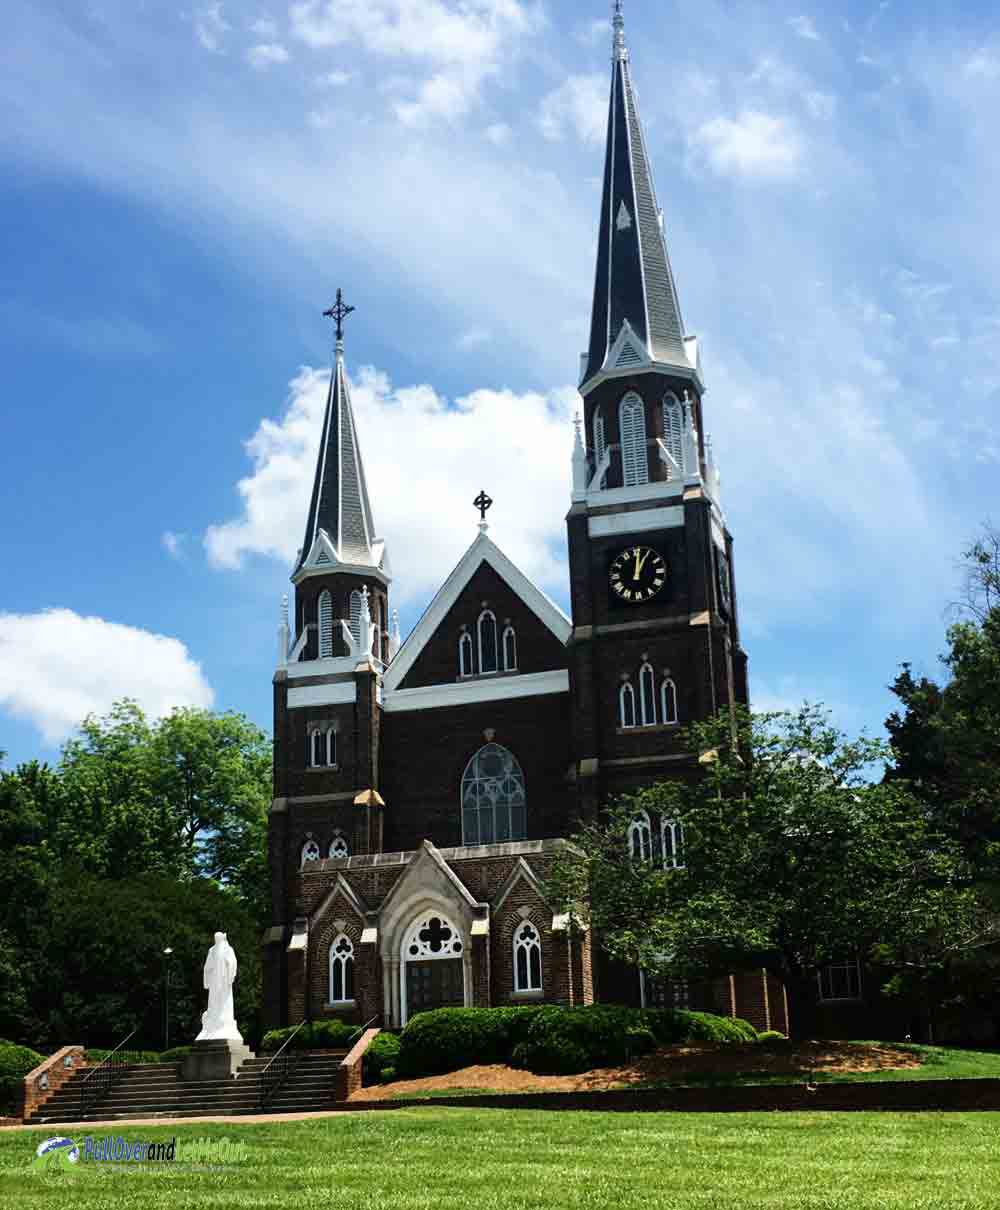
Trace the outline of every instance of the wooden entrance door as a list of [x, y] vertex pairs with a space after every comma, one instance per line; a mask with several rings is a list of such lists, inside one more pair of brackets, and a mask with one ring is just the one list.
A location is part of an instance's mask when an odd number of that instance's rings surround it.
[[464, 1006], [464, 979], [462, 958], [406, 963], [407, 1009], [408, 1018], [419, 1012], [441, 1007]]

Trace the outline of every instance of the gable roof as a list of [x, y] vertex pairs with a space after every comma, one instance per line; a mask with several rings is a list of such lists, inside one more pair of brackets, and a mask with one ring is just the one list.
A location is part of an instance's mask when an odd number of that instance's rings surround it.
[[564, 646], [572, 632], [572, 623], [562, 610], [528, 579], [487, 536], [484, 528], [467, 550], [431, 602], [390, 664], [384, 676], [384, 687], [388, 691], [398, 688], [429, 640], [434, 635], [461, 593], [483, 562], [488, 563], [507, 585]]

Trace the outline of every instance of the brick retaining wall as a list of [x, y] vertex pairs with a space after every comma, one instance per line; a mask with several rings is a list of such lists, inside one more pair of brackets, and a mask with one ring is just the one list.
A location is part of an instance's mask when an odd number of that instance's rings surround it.
[[603, 1092], [562, 1092], [436, 1097], [428, 1100], [352, 1101], [351, 1108], [370, 1110], [445, 1106], [475, 1108], [659, 1112], [848, 1111], [1000, 1110], [1000, 1079], [956, 1079], [942, 1080], [804, 1085], [768, 1085], [719, 1088], [686, 1088], [619, 1090]]
[[24, 1077], [17, 1107], [23, 1120], [27, 1121], [58, 1089], [72, 1077], [79, 1068], [87, 1066], [84, 1047], [80, 1045], [63, 1046]]

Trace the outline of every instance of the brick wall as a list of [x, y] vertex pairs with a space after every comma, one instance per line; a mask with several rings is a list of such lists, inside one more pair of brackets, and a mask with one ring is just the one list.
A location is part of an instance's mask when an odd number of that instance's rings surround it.
[[72, 1045], [63, 1047], [46, 1059], [23, 1078], [16, 1111], [21, 1119], [28, 1121], [55, 1092], [72, 1078], [76, 1071], [86, 1066], [85, 1051], [83, 1045]]

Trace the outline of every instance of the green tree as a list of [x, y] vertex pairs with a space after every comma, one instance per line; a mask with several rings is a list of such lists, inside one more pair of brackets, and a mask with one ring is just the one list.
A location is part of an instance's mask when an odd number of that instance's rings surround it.
[[[856, 954], [864, 960], [874, 954], [900, 976], [899, 987], [930, 979], [963, 947], [996, 939], [993, 917], [982, 911], [959, 852], [931, 823], [921, 803], [903, 781], [872, 781], [872, 774], [886, 759], [886, 746], [872, 738], [846, 739], [818, 707], [806, 706], [796, 714], [726, 714], [688, 729], [689, 750], [701, 754], [697, 772], [688, 779], [661, 783], [614, 803], [599, 820], [584, 827], [575, 839], [579, 855], [562, 858], [552, 877], [552, 893], [565, 907], [589, 902], [590, 920], [604, 947], [616, 957], [649, 970], [667, 969], [674, 976], [701, 977], [766, 962], [784, 979], [794, 1003], [821, 964]], [[637, 860], [629, 853], [628, 828], [644, 812], [652, 819], [654, 839], [663, 820], [679, 822], [684, 830], [683, 869], [663, 862], [655, 846], [650, 860]]]
[[948, 629], [948, 649], [942, 657], [945, 674], [943, 685], [927, 677], [915, 678], [909, 665], [904, 666], [891, 687], [902, 706], [886, 720], [894, 762], [888, 776], [909, 781], [945, 833], [959, 840], [981, 879], [996, 883], [1000, 846], [1000, 535], [987, 525], [982, 538], [964, 551], [966, 575], [964, 619]]

